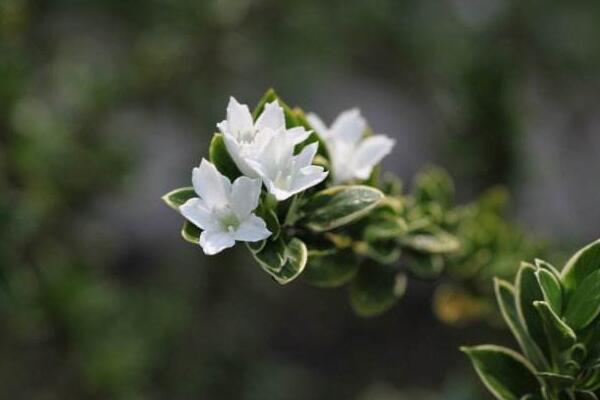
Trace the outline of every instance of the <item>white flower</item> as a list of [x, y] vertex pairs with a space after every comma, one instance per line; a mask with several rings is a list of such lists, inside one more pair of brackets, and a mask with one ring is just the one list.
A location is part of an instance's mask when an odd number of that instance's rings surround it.
[[203, 230], [200, 236], [199, 243], [206, 255], [212, 255], [232, 246], [238, 241], [254, 242], [265, 239], [272, 234], [267, 228], [264, 220], [252, 213], [258, 204], [261, 188], [261, 181], [243, 176], [236, 179], [233, 183], [219, 172], [213, 164], [203, 159], [199, 167], [193, 170], [192, 179], [194, 190], [199, 197], [190, 199], [180, 207], [181, 214], [192, 223]]
[[368, 179], [373, 169], [386, 155], [390, 153], [395, 141], [387, 136], [381, 134], [364, 137], [367, 125], [365, 120], [358, 109], [352, 109], [343, 112], [336, 118], [329, 129], [318, 116], [312, 113], [307, 115], [308, 121], [316, 131], [325, 141], [331, 157], [333, 178], [335, 183], [347, 182], [353, 179]]
[[272, 194], [280, 201], [285, 200], [294, 195], [320, 183], [326, 178], [328, 173], [322, 167], [311, 165], [318, 148], [318, 143], [313, 143], [305, 146], [299, 154], [294, 156], [294, 150], [296, 143], [293, 136], [281, 133], [272, 137], [266, 148], [260, 161], [249, 160], [249, 164], [259, 174], [268, 190]]
[[238, 167], [243, 174], [255, 178], [260, 175], [250, 166], [248, 161], [260, 161], [267, 146], [273, 136], [284, 134], [297, 144], [305, 140], [311, 134], [300, 126], [286, 130], [284, 110], [276, 100], [266, 104], [260, 116], [254, 121], [247, 105], [241, 105], [235, 98], [231, 97], [227, 108], [227, 119], [217, 124], [217, 126], [223, 134], [227, 150]]

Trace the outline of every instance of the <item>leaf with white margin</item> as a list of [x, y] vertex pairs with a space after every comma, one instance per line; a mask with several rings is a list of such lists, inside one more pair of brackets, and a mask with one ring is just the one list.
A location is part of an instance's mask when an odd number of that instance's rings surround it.
[[539, 391], [541, 383], [536, 376], [533, 368], [526, 359], [519, 354], [509, 349], [503, 347], [492, 345], [481, 345], [473, 347], [464, 347], [460, 349], [469, 356], [477, 373], [489, 391], [499, 400], [518, 400], [529, 395], [536, 395]]
[[384, 197], [383, 193], [377, 189], [365, 186], [358, 185], [356, 186], [338, 186], [326, 189], [319, 192], [310, 197], [302, 208], [302, 212], [307, 216], [304, 220], [305, 225], [314, 231], [319, 232], [331, 230], [354, 222], [365, 216], [379, 204]]

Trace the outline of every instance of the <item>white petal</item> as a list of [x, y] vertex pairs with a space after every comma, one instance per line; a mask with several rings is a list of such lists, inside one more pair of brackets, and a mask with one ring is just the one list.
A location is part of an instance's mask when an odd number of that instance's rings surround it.
[[267, 229], [265, 221], [253, 214], [240, 224], [240, 225], [236, 231], [232, 232], [232, 235], [235, 240], [242, 241], [253, 242], [266, 239], [271, 235], [271, 232]]
[[368, 179], [373, 167], [379, 163], [384, 157], [390, 153], [395, 143], [394, 140], [384, 135], [376, 135], [367, 138], [363, 141], [359, 145], [352, 160], [354, 167], [354, 176], [361, 179]]
[[304, 147], [300, 153], [295, 157], [295, 166], [299, 169], [311, 165], [316, 154], [318, 149], [318, 143], [314, 142]]
[[257, 179], [251, 179], [245, 176], [243, 176], [236, 179], [233, 184], [229, 203], [232, 210], [240, 220], [247, 218], [250, 214], [258, 205], [261, 188], [261, 181]]
[[254, 126], [251, 114], [247, 105], [243, 105], [238, 102], [235, 98], [231, 97], [227, 109], [227, 114], [228, 128], [232, 133], [249, 131], [253, 130]]
[[224, 120], [218, 123], [217, 124], [218, 129], [224, 134], [230, 134], [229, 128], [227, 120]]
[[266, 128], [276, 131], [280, 129], [285, 127], [285, 120], [284, 111], [282, 107], [278, 104], [277, 100], [266, 104], [263, 111], [256, 121], [256, 127], [258, 130]]
[[[347, 182], [355, 178], [354, 173], [354, 172], [349, 166], [341, 167], [338, 166], [332, 173], [333, 181], [335, 184], [339, 184]], [[370, 174], [370, 171], [367, 175], [367, 178]]]
[[342, 112], [335, 120], [330, 129], [331, 137], [351, 142], [357, 142], [363, 135], [367, 127], [365, 119], [361, 115], [359, 110], [355, 108]]
[[258, 131], [254, 139], [253, 145], [253, 159], [260, 159], [266, 147], [270, 141], [275, 135], [281, 132], [267, 128], [265, 128]]
[[328, 136], [329, 132], [326, 125], [325, 124], [319, 116], [313, 113], [308, 113], [306, 117], [309, 123], [312, 127], [317, 133], [318, 134], [324, 138]]
[[339, 183], [347, 181], [353, 178], [354, 170], [354, 163], [353, 161], [355, 156], [356, 144], [340, 139], [330, 138], [327, 143], [328, 148], [331, 158], [331, 169], [335, 183]]
[[206, 255], [213, 255], [218, 253], [227, 248], [234, 246], [235, 242], [232, 236], [228, 233], [220, 231], [203, 231], [200, 236], [200, 240], [199, 243], [203, 250]]
[[273, 194], [278, 201], [283, 201], [298, 193], [302, 192], [320, 183], [327, 177], [328, 173], [320, 166], [312, 166], [312, 165], [303, 168], [300, 172], [295, 175], [291, 183], [289, 188], [276, 186], [276, 183], [269, 179], [264, 179], [264, 182], [268, 189], [269, 193]]
[[272, 181], [265, 181], [265, 185], [267, 186], [269, 193], [273, 195], [278, 201], [284, 201], [293, 196], [296, 192], [289, 190], [283, 189], [276, 187]]
[[265, 148], [261, 157], [256, 160], [263, 167], [261, 168], [262, 174], [268, 175], [271, 179], [275, 179], [277, 172], [283, 170], [292, 160], [295, 144], [291, 137], [281, 132], [275, 133]]
[[196, 226], [204, 230], [213, 229], [218, 225], [217, 221], [213, 217], [211, 211], [203, 200], [199, 198], [192, 198], [185, 202], [179, 209], [182, 215]]
[[230, 155], [238, 168], [243, 174], [254, 178], [258, 177], [251, 167], [247, 164], [246, 158], [241, 155], [241, 150], [240, 146], [234, 138], [230, 135], [224, 135], [224, 139], [227, 150]]
[[310, 136], [311, 132], [306, 130], [302, 127], [293, 127], [295, 128], [288, 129], [285, 133], [289, 139], [290, 140], [295, 144], [297, 144], [301, 143], [307, 139]]
[[248, 166], [252, 171], [253, 175], [258, 176], [256, 177], [261, 178], [266, 174], [266, 170], [263, 162], [261, 162], [254, 160], [247, 160], [247, 164]]
[[200, 166], [193, 169], [192, 180], [195, 191], [204, 201], [209, 209], [228, 203], [227, 202], [231, 184], [229, 180], [220, 173], [213, 164], [206, 160], [202, 159]]
[[311, 166], [304, 167], [300, 172], [300, 174], [296, 175], [294, 180], [292, 183], [290, 191], [294, 194], [304, 191], [311, 187], [315, 186], [322, 182], [328, 176], [328, 172], [324, 171], [324, 167], [309, 165]]

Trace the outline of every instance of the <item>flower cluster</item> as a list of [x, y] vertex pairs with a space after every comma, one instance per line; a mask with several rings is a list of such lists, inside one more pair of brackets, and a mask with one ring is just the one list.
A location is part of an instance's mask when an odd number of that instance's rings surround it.
[[[357, 108], [342, 112], [329, 127], [315, 114], [306, 114], [299, 108], [290, 108], [271, 89], [260, 101], [253, 111], [233, 98], [229, 101], [225, 120], [217, 124], [218, 131], [211, 140], [208, 155], [192, 173], [192, 186], [177, 189], [164, 196], [165, 202], [185, 218], [182, 233], [184, 239], [202, 247], [205, 254], [214, 255], [243, 241], [260, 268], [281, 284], [289, 283], [301, 275], [307, 283], [320, 287], [349, 286], [350, 302], [357, 313], [366, 317], [382, 313], [402, 297], [409, 274], [424, 278], [436, 278], [444, 271], [455, 271], [454, 276], [475, 278], [483, 260], [489, 260], [488, 254], [505, 251], [523, 254], [524, 243], [511, 226], [504, 223], [496, 200], [483, 200], [474, 205], [456, 207], [453, 201], [453, 185], [448, 175], [438, 169], [430, 169], [416, 177], [411, 193], [404, 195], [401, 183], [393, 176], [381, 175], [378, 165], [394, 146], [394, 140], [384, 135], [373, 133]], [[470, 287], [487, 286], [488, 280]], [[453, 308], [444, 314], [457, 314]]]
[[[216, 125], [220, 132], [218, 142], [223, 144], [226, 151], [214, 164], [205, 159], [192, 172], [193, 195], [180, 205], [181, 196], [192, 194], [188, 189], [179, 189], [164, 196], [167, 203], [178, 209], [189, 222], [202, 231], [198, 239], [199, 244], [207, 255], [212, 255], [233, 246], [236, 241], [251, 242], [261, 242], [274, 234], [267, 227], [265, 219], [254, 212], [259, 205], [262, 188], [264, 201], [284, 202], [320, 184], [328, 177], [329, 171], [314, 162], [320, 147], [331, 156], [331, 163], [325, 164], [334, 171], [334, 183], [347, 183], [355, 179], [364, 180], [369, 177], [374, 167], [393, 147], [394, 141], [383, 135], [365, 137], [367, 130], [366, 122], [358, 110], [354, 109], [340, 114], [329, 130], [316, 115], [312, 114], [300, 124], [295, 120], [286, 119], [286, 112], [276, 97], [270, 101], [265, 98], [254, 118], [248, 107], [231, 96], [227, 108], [226, 119]], [[219, 170], [218, 166], [228, 163], [227, 157], [235, 164]], [[233, 181], [225, 174], [233, 169]]]

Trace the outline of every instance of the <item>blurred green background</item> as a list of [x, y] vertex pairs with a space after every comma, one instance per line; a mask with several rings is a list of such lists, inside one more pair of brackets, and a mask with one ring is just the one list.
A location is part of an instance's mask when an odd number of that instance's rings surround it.
[[229, 94], [252, 106], [269, 86], [275, 87], [284, 99], [332, 120], [340, 110], [359, 105], [375, 130], [395, 137], [398, 145], [383, 165], [409, 182], [417, 170], [431, 162], [443, 166], [457, 179], [457, 192], [464, 202], [491, 185], [505, 184], [513, 194], [512, 215], [528, 229], [570, 250], [597, 238], [600, 225], [598, 171], [600, 164], [600, 1], [423, 0], [301, 0], [0, 0], [0, 371], [2, 399], [261, 399], [454, 400], [487, 399], [457, 345], [485, 342], [512, 343], [507, 333], [483, 323], [449, 327], [436, 320], [431, 310], [431, 295], [436, 282], [412, 282], [402, 303], [381, 317], [362, 320], [351, 313], [342, 290], [318, 290], [298, 281], [283, 289], [269, 279], [241, 248], [211, 258], [179, 239], [180, 218], [160, 202], [160, 196], [174, 187], [189, 185], [191, 168], [207, 153], [208, 140], [223, 116]]

